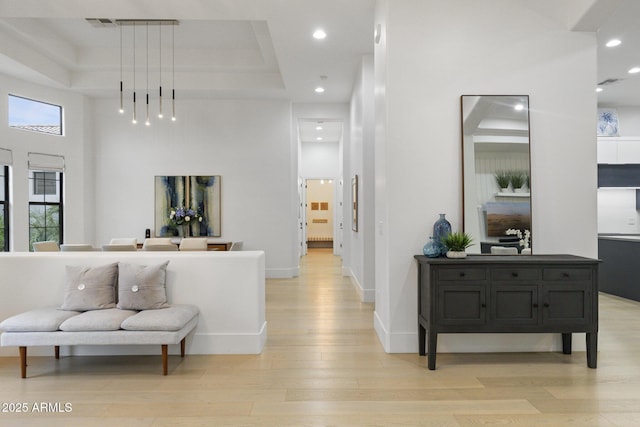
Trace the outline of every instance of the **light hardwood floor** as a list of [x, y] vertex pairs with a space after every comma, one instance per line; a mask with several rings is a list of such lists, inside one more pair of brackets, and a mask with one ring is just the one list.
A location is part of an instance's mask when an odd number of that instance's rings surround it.
[[[17, 358], [0, 358], [0, 403], [28, 403], [28, 413], [0, 413], [0, 426], [84, 426], [370, 426], [475, 426], [479, 425], [546, 426], [640, 426], [640, 304], [602, 294], [600, 301], [600, 345], [598, 370], [588, 369], [583, 351], [569, 356], [558, 353], [438, 354], [438, 370], [428, 371], [425, 358], [414, 354], [385, 354], [372, 327], [373, 305], [360, 303], [349, 279], [342, 277], [340, 261], [327, 250], [317, 249], [304, 258], [300, 278], [267, 281], [268, 342], [261, 355], [170, 357], [170, 374], [166, 377], [160, 375], [160, 356], [110, 357], [30, 358], [29, 379], [20, 380]], [[42, 402], [49, 404], [71, 403], [71, 412], [34, 412], [33, 405]]]

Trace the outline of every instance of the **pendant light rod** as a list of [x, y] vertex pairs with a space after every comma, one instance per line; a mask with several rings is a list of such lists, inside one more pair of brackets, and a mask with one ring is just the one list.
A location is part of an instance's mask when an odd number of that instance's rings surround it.
[[123, 93], [124, 89], [123, 80], [123, 30], [121, 26], [120, 29], [120, 104], [119, 113], [122, 114], [124, 113], [124, 108]]
[[147, 22], [146, 27], [146, 118], [145, 125], [150, 127], [149, 104], [149, 25]]
[[175, 30], [175, 26], [172, 26], [172, 121], [176, 121], [175, 106]]
[[162, 22], [159, 27], [159, 109], [158, 118], [163, 118], [163, 108], [162, 102], [163, 104], [162, 89], [162, 33]]
[[133, 114], [132, 123], [135, 124], [137, 123], [136, 100], [136, 28], [134, 23], [133, 28]]
[[119, 112], [124, 113], [124, 93], [123, 60], [124, 45], [123, 36], [123, 27], [128, 26], [132, 27], [132, 51], [133, 55], [132, 62], [133, 67], [132, 72], [132, 98], [133, 102], [132, 111], [132, 123], [137, 123], [137, 98], [136, 75], [137, 71], [136, 62], [136, 48], [136, 34], [138, 25], [145, 25], [146, 29], [146, 60], [145, 64], [146, 84], [145, 104], [146, 110], [146, 118], [145, 125], [150, 126], [149, 62], [149, 26], [158, 26], [159, 38], [159, 70], [158, 99], [159, 103], [158, 114], [158, 118], [163, 118], [163, 86], [162, 75], [163, 63], [162, 59], [163, 42], [162, 33], [164, 25], [170, 25], [172, 29], [171, 37], [172, 41], [171, 63], [172, 81], [172, 121], [176, 121], [175, 107], [175, 26], [179, 25], [179, 21], [172, 19], [116, 19], [113, 22], [120, 27], [120, 107]]

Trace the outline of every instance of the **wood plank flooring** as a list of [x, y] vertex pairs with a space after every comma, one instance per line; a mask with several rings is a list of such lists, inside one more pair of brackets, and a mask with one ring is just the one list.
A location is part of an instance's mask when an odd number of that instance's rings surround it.
[[[29, 379], [19, 379], [18, 358], [0, 358], [0, 411], [12, 403], [27, 403], [27, 413], [0, 412], [0, 427], [59, 426], [163, 426], [475, 426], [482, 425], [543, 426], [640, 426], [640, 304], [602, 294], [600, 302], [600, 350], [597, 370], [587, 368], [583, 351], [567, 356], [559, 353], [439, 354], [437, 371], [428, 371], [425, 358], [414, 354], [385, 354], [372, 328], [373, 304], [360, 303], [349, 279], [341, 276], [341, 262], [326, 249], [314, 249], [304, 259], [300, 278], [267, 281], [268, 341], [261, 355], [187, 356], [184, 360], [170, 355], [168, 377], [162, 377], [160, 356], [111, 357], [29, 358]], [[64, 403], [71, 403], [71, 412], [65, 412]]]

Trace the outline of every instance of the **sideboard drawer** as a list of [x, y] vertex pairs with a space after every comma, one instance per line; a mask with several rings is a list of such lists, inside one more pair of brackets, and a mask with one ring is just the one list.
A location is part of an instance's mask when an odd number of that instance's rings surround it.
[[535, 281], [540, 279], [541, 274], [541, 270], [536, 268], [519, 268], [496, 268], [491, 270], [491, 279], [497, 281]]
[[592, 280], [592, 270], [588, 268], [546, 268], [543, 272], [543, 279], [550, 281], [575, 281]]
[[481, 281], [486, 279], [486, 270], [482, 268], [443, 268], [438, 270], [438, 279], [442, 281]]

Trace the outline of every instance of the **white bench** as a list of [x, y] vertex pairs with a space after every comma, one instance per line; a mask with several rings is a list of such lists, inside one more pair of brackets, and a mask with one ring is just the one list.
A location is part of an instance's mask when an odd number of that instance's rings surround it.
[[163, 376], [168, 374], [168, 344], [180, 344], [180, 355], [184, 358], [186, 336], [197, 326], [199, 309], [192, 305], [173, 305], [167, 308], [137, 311], [114, 308], [81, 312], [64, 310], [57, 308], [46, 308], [31, 310], [11, 317], [0, 323], [0, 328], [3, 332], [0, 338], [0, 346], [18, 346], [20, 355], [21, 377], [26, 379], [27, 355], [27, 348], [35, 346], [53, 346], [56, 359], [60, 358], [60, 346], [93, 345], [127, 345], [152, 344], [161, 345], [163, 372]]

